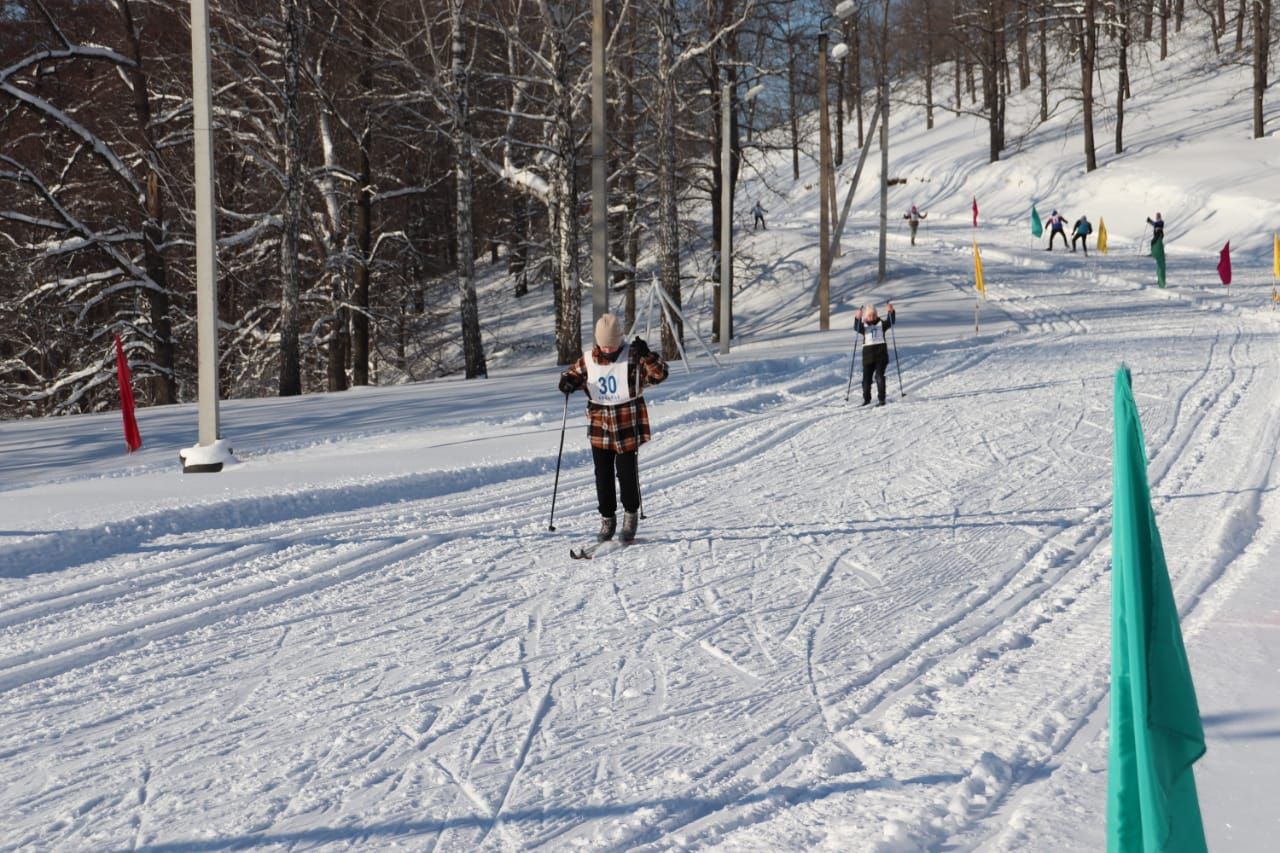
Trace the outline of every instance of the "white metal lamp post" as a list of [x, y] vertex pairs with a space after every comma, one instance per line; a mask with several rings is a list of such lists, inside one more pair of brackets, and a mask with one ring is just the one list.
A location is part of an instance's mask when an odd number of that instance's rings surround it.
[[[721, 181], [721, 225], [720, 244], [721, 248], [720, 277], [719, 354], [729, 354], [732, 334], [732, 213], [732, 143], [731, 136], [732, 84], [726, 81], [721, 89], [722, 120]], [[749, 88], [742, 102], [748, 103], [764, 90], [763, 84]]]
[[[828, 45], [828, 28], [833, 21], [848, 18], [855, 10], [855, 3], [851, 0], [843, 0], [836, 8], [834, 14], [824, 16], [820, 24], [818, 39], [819, 54], [818, 63], [818, 79], [820, 115], [819, 174], [820, 194], [820, 236], [818, 301], [820, 330], [830, 329], [830, 272], [832, 248], [829, 242], [831, 211], [834, 206], [834, 179], [831, 158], [826, 65]], [[848, 47], [839, 41], [832, 50], [832, 56], [838, 59], [847, 53]]]
[[215, 213], [213, 189], [212, 122], [208, 22], [208, 0], [191, 0], [193, 95], [195, 210], [196, 228], [198, 373], [198, 444], [179, 452], [184, 472], [219, 472], [225, 463], [233, 460], [230, 447], [220, 434], [219, 417], [217, 314], [217, 277], [215, 243]]

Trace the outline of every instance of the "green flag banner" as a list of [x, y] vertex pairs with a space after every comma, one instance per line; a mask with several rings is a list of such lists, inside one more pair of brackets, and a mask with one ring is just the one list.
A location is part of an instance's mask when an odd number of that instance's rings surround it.
[[1151, 256], [1156, 260], [1157, 279], [1158, 285], [1163, 289], [1166, 285], [1166, 268], [1165, 253], [1163, 241], [1154, 241], [1151, 245]]
[[1150, 500], [1145, 446], [1128, 368], [1121, 365], [1114, 380], [1114, 410], [1112, 569], [1112, 660], [1107, 832], [1109, 853], [1197, 853], [1207, 851], [1192, 766], [1205, 752], [1204, 735], [1162, 546]]
[[1031, 232], [1034, 238], [1040, 238], [1043, 233], [1043, 229], [1041, 219], [1034, 204], [1033, 205], [1031, 215]]

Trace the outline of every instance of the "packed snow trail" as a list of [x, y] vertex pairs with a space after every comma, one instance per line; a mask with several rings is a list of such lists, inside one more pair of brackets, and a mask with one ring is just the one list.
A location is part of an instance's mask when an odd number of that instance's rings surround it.
[[[388, 472], [317, 494], [233, 496], [102, 524], [75, 546], [59, 536], [27, 536], [1, 552], [0, 620], [4, 844], [81, 849], [218, 849], [237, 846], [400, 845], [416, 849], [767, 847], [915, 848], [980, 840], [1011, 851], [1036, 838], [1033, 803], [1107, 693], [1110, 379], [1120, 360], [1132, 365], [1167, 553], [1180, 603], [1190, 610], [1254, 536], [1272, 457], [1240, 450], [1277, 444], [1276, 326], [1263, 314], [1203, 308], [1133, 284], [1121, 260], [1102, 281], [1073, 260], [999, 246], [987, 249], [992, 334], [935, 344], [930, 329], [972, 316], [963, 231], [935, 224], [896, 288], [901, 325], [896, 329], [908, 395], [879, 410], [843, 406], [849, 333], [810, 336], [668, 381], [650, 394], [656, 436], [640, 459], [647, 515], [636, 546], [582, 562], [564, 552], [594, 529], [594, 499], [580, 417], [568, 440], [554, 535], [544, 529], [556, 434], [539, 429], [530, 450], [486, 444], [484, 461], [451, 479], [429, 472], [452, 447], [418, 460], [390, 441]], [[547, 373], [546, 424], [560, 421], [553, 371]]]

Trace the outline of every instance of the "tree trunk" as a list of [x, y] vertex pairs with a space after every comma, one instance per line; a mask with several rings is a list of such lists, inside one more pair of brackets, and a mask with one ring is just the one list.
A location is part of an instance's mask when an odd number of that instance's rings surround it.
[[1115, 154], [1123, 153], [1124, 102], [1129, 95], [1130, 84], [1128, 69], [1128, 53], [1130, 38], [1128, 25], [1130, 20], [1129, 9], [1127, 0], [1119, 0], [1117, 7], [1119, 30], [1119, 63], [1116, 102]]
[[[658, 16], [658, 59], [659, 111], [657, 132], [658, 234], [659, 285], [676, 306], [682, 305], [680, 276], [677, 168], [675, 122], [677, 89], [674, 62], [674, 43], [676, 23], [675, 0], [661, 0]], [[679, 359], [683, 338], [683, 324], [678, 317], [672, 316], [670, 324], [664, 315], [662, 326], [662, 352], [667, 361]]]
[[932, 31], [932, 12], [930, 0], [923, 0], [924, 28], [924, 66], [926, 129], [934, 129], [933, 71], [933, 60], [934, 38]]
[[512, 236], [508, 254], [507, 267], [508, 275], [517, 278], [513, 295], [519, 297], [526, 295], [528, 291], [527, 277], [528, 257], [528, 242], [526, 238], [529, 214], [529, 199], [515, 199], [512, 209], [511, 230]]
[[795, 68], [796, 64], [796, 50], [794, 38], [789, 34], [787, 46], [788, 50], [788, 82], [789, 116], [793, 171], [793, 180], [798, 181], [800, 177], [797, 92], [798, 84], [796, 78]]
[[1091, 172], [1097, 168], [1097, 163], [1093, 122], [1093, 91], [1096, 49], [1096, 0], [1084, 0], [1083, 17], [1080, 23], [1079, 40], [1078, 44], [1081, 67], [1081, 87], [1083, 107], [1083, 123], [1086, 171]]
[[836, 167], [843, 165], [843, 155], [844, 143], [843, 136], [844, 114], [844, 87], [842, 83], [845, 77], [847, 58], [842, 58], [839, 62], [836, 90], [836, 137], [833, 155], [833, 160]]
[[[362, 111], [363, 124], [358, 147], [359, 178], [360, 184], [357, 195], [355, 226], [358, 256], [355, 260], [352, 294], [353, 309], [350, 314], [351, 334], [350, 354], [352, 385], [364, 386], [369, 384], [370, 327], [368, 313], [370, 305], [370, 271], [372, 240], [372, 185], [373, 181], [371, 165], [372, 116], [366, 105]], [[371, 44], [366, 34], [360, 80], [364, 102], [373, 97]]]
[[1000, 12], [993, 6], [988, 22], [989, 30], [986, 36], [986, 51], [981, 64], [983, 96], [984, 107], [988, 114], [989, 148], [989, 162], [998, 162], [1002, 149], [1001, 128], [1000, 59], [999, 30], [994, 21]]
[[1030, 58], [1028, 46], [1029, 40], [1029, 22], [1026, 8], [1018, 11], [1017, 26], [1019, 89], [1021, 92], [1030, 86], [1031, 70]]
[[177, 403], [177, 387], [174, 368], [174, 345], [172, 337], [170, 293], [168, 289], [166, 261], [161, 248], [165, 238], [163, 198], [160, 182], [160, 161], [151, 120], [149, 82], [144, 65], [140, 41], [128, 0], [122, 0], [119, 6], [134, 66], [127, 71], [133, 92], [135, 120], [144, 142], [147, 167], [145, 205], [146, 215], [143, 226], [144, 267], [154, 287], [146, 289], [152, 340], [153, 360], [158, 372], [150, 381], [150, 403], [160, 405]]
[[[621, 281], [623, 285], [625, 326], [634, 329], [637, 320], [636, 311], [637, 273], [639, 254], [640, 228], [638, 197], [638, 178], [636, 165], [638, 127], [640, 120], [635, 97], [634, 75], [635, 71], [634, 50], [627, 50], [624, 56], [620, 98], [621, 144], [627, 164], [619, 177], [619, 188], [625, 212], [622, 217], [621, 254], [625, 263]], [[635, 41], [640, 41], [634, 4], [629, 14], [627, 26]]]
[[1253, 110], [1253, 138], [1262, 138], [1265, 133], [1264, 98], [1268, 83], [1268, 68], [1272, 4], [1270, 0], [1253, 0]]
[[553, 66], [556, 71], [556, 115], [553, 132], [553, 175], [551, 183], [554, 210], [557, 311], [556, 333], [558, 362], [563, 365], [572, 364], [581, 356], [583, 349], [581, 322], [581, 284], [579, 275], [576, 146], [569, 81], [568, 52], [566, 45], [559, 44], [554, 51]]
[[[954, 82], [954, 109], [958, 111], [963, 107], [962, 92], [962, 61], [964, 50], [964, 43], [961, 37], [962, 32], [958, 32], [954, 42], [953, 66]], [[960, 5], [959, 0], [953, 0], [953, 20], [958, 19], [960, 12]]]
[[487, 377], [487, 370], [479, 322], [474, 270], [475, 260], [473, 223], [474, 187], [472, 144], [469, 110], [469, 96], [466, 69], [465, 42], [463, 36], [463, 0], [454, 0], [451, 4], [452, 28], [452, 60], [451, 75], [454, 88], [455, 109], [453, 134], [455, 164], [456, 220], [458, 255], [457, 271], [465, 377], [469, 379]]
[[1160, 0], [1160, 59], [1165, 60], [1168, 55], [1168, 30], [1169, 8], [1169, 0]]
[[710, 145], [709, 155], [711, 184], [710, 203], [712, 217], [711, 230], [711, 249], [714, 260], [715, 278], [718, 284], [713, 295], [712, 328], [713, 341], [719, 342], [721, 333], [720, 324], [722, 298], [729, 273], [722, 265], [723, 242], [722, 237], [724, 217], [727, 213], [722, 205], [724, 182], [729, 178], [724, 174], [722, 151], [726, 141], [723, 118], [725, 108], [724, 91], [721, 82], [721, 67], [717, 57], [712, 54], [707, 76], [707, 84], [710, 100], [710, 109], [706, 112], [710, 131], [707, 135]]
[[302, 182], [302, 144], [299, 85], [303, 29], [303, 22], [298, 0], [284, 0], [285, 8], [284, 91], [283, 118], [285, 201], [280, 256], [282, 287], [280, 329], [280, 357], [279, 396], [293, 396], [302, 393], [299, 335], [301, 276], [299, 257], [301, 220], [303, 215]]
[[865, 143], [865, 136], [863, 106], [864, 94], [862, 79], [860, 14], [856, 10], [849, 21], [849, 36], [846, 43], [851, 45], [851, 61], [848, 65], [848, 78], [850, 82], [850, 89], [856, 114], [858, 148], [861, 149]]
[[1048, 2], [1041, 2], [1038, 29], [1039, 65], [1038, 69], [1040, 102], [1040, 119], [1042, 123], [1048, 121], [1048, 88], [1049, 84], [1047, 54], [1047, 28]]

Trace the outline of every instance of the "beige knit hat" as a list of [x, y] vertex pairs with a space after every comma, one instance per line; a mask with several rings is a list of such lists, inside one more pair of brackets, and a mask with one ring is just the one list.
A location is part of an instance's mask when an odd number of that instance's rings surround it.
[[616, 316], [611, 313], [604, 313], [595, 324], [594, 336], [597, 345], [604, 349], [615, 349], [621, 345], [623, 336], [621, 324]]

